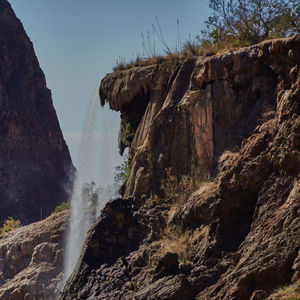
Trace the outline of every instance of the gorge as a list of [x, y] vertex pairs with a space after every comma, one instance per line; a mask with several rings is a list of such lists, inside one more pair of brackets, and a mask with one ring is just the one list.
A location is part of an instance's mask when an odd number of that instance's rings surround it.
[[[167, 299], [171, 300], [200, 299], [285, 299], [274, 294], [274, 290], [286, 285], [294, 284], [296, 298], [300, 293], [300, 86], [300, 34], [289, 38], [269, 40], [252, 46], [218, 53], [207, 53], [189, 58], [171, 56], [150, 60], [143, 65], [113, 72], [104, 77], [95, 96], [91, 100], [83, 137], [77, 179], [66, 144], [63, 138], [47, 86], [30, 41], [7, 1], [1, 0], [0, 5], [0, 92], [2, 140], [0, 154], [1, 190], [0, 213], [2, 218], [34, 209], [30, 215], [21, 219], [23, 226], [0, 236], [0, 299], [18, 300], [49, 299]], [[95, 110], [105, 105], [120, 113], [119, 152], [128, 151], [128, 161], [120, 196], [107, 202], [100, 214], [86, 210], [86, 203], [82, 203], [81, 192], [91, 165], [91, 138]], [[71, 211], [65, 210], [39, 222], [39, 206], [55, 205], [71, 199]], [[64, 239], [68, 225], [68, 217], [74, 226], [73, 231], [82, 230], [79, 240], [70, 234], [69, 246], [65, 246]], [[47, 217], [54, 207], [43, 211]], [[73, 200], [70, 190], [74, 182]], [[67, 279], [65, 286], [60, 285]]]

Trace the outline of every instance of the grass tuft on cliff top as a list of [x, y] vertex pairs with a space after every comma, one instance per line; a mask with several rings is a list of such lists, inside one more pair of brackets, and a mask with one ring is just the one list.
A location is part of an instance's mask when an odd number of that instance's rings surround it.
[[[180, 46], [180, 35], [179, 20], [177, 20], [177, 30], [176, 45], [174, 49], [167, 44], [161, 27], [158, 19], [156, 16], [156, 22], [146, 34], [141, 33], [142, 39], [142, 48], [143, 56], [138, 56], [127, 64], [125, 58], [119, 57], [113, 70], [120, 71], [135, 67], [139, 67], [152, 64], [158, 64], [173, 57], [180, 59], [190, 58], [201, 55], [212, 55], [221, 53], [256, 44], [262, 41], [269, 39], [289, 37], [300, 33], [300, 0], [209, 0], [209, 6], [211, 10], [211, 14], [205, 22], [205, 26], [194, 39], [189, 38]], [[156, 50], [157, 41], [162, 46], [163, 50], [166, 55], [157, 55]]]

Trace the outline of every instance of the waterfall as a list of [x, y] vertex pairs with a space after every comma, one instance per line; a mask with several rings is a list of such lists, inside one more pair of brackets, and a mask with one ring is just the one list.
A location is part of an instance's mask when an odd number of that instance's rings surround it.
[[[99, 84], [89, 103], [82, 134], [79, 146], [76, 178], [74, 184], [71, 202], [71, 210], [68, 229], [66, 233], [64, 259], [64, 276], [62, 286], [63, 286], [71, 274], [78, 260], [88, 229], [97, 217], [107, 201], [111, 199], [114, 193], [112, 187], [115, 166], [121, 164], [121, 159], [118, 153], [117, 141], [119, 126], [119, 113], [110, 110], [106, 108], [100, 110], [98, 94]], [[91, 191], [96, 194], [96, 203], [91, 203], [91, 197], [86, 197], [83, 191], [89, 186]], [[90, 181], [96, 176], [99, 186], [95, 191], [96, 185]], [[100, 131], [96, 132], [97, 121], [100, 121]], [[93, 173], [96, 169], [97, 176]], [[97, 156], [95, 156], [95, 150], [97, 150]]]
[[72, 272], [75, 266], [81, 251], [84, 241], [85, 236], [93, 220], [92, 211], [88, 209], [88, 205], [83, 197], [82, 192], [85, 183], [88, 182], [92, 168], [94, 143], [94, 133], [96, 117], [96, 112], [98, 101], [98, 89], [96, 89], [90, 101], [81, 138], [80, 142], [77, 174], [74, 184], [71, 202], [71, 214], [69, 220], [69, 226], [66, 241], [64, 265], [64, 270], [65, 282]]

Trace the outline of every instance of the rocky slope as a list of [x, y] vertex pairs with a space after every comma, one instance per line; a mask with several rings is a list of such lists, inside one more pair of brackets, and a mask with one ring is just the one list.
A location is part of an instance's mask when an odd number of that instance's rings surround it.
[[73, 171], [70, 155], [62, 134], [52, 102], [50, 90], [46, 86], [45, 77], [40, 67], [31, 42], [26, 34], [20, 21], [16, 17], [9, 3], [5, 0], [0, 0], [0, 122], [1, 126], [0, 137], [0, 221], [1, 225], [8, 215], [20, 219], [23, 224], [40, 220], [40, 208], [43, 207], [43, 215], [47, 216], [59, 203], [67, 199], [68, 173]]
[[59, 299], [250, 299], [266, 299], [275, 288], [298, 280], [300, 276], [300, 116], [300, 35], [291, 38], [268, 41], [246, 48], [222, 54], [183, 60], [171, 59], [151, 65], [108, 74], [101, 82], [100, 93], [102, 106], [108, 101], [110, 108], [121, 111], [120, 151], [129, 146], [131, 170], [130, 177], [123, 187], [124, 197], [108, 203], [88, 233], [78, 264]]
[[18, 228], [0, 237], [0, 299], [5, 300], [56, 299], [62, 278], [63, 254], [63, 237], [66, 225], [66, 221], [68, 216], [68, 210], [54, 215], [53, 215], [42, 221]]

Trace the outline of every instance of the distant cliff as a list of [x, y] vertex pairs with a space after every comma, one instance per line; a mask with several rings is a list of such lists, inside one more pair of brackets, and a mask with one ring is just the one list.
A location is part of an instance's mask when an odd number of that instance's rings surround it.
[[274, 288], [300, 280], [300, 115], [300, 35], [291, 38], [267, 41], [253, 46], [212, 56], [202, 56], [191, 59], [168, 58], [155, 64], [110, 73], [102, 80], [100, 89], [101, 105], [108, 103], [111, 108], [121, 112], [120, 151], [129, 146], [131, 173], [123, 187], [123, 198], [110, 201], [88, 233], [79, 261], [60, 298], [67, 299], [247, 299], [266, 299]]
[[45, 78], [34, 52], [33, 46], [26, 33], [19, 19], [17, 19], [9, 3], [5, 0], [0, 0], [0, 139], [0, 222], [4, 221], [7, 216], [12, 216], [19, 219], [24, 224], [39, 220], [41, 206], [43, 217], [47, 216], [54, 209], [56, 204], [66, 200], [68, 196], [66, 190], [68, 186], [69, 172], [74, 172], [69, 152], [63, 137], [52, 101], [50, 91], [46, 86]]

